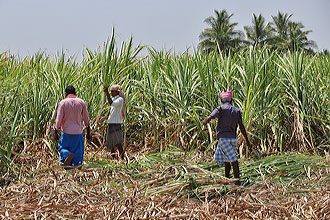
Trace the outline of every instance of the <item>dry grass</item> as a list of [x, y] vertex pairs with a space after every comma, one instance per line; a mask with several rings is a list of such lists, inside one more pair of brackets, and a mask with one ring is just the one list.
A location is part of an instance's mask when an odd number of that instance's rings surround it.
[[[162, 162], [154, 166], [144, 166], [136, 162], [143, 159], [140, 155], [130, 156], [131, 165], [127, 165], [123, 162], [112, 162], [105, 159], [109, 156], [106, 151], [89, 148], [86, 154], [86, 165], [81, 170], [75, 169], [67, 171], [58, 166], [57, 158], [52, 157], [47, 147], [41, 143], [29, 146], [17, 160], [18, 164], [23, 166], [24, 172], [30, 174], [0, 189], [0, 218], [15, 219], [144, 219], [256, 219], [328, 219], [330, 215], [330, 186], [329, 169], [325, 167], [313, 170], [307, 179], [302, 178], [288, 185], [269, 177], [248, 187], [237, 187], [233, 185], [222, 185], [225, 181], [230, 182], [216, 173], [191, 165], [185, 164], [187, 172], [194, 175], [198, 183], [199, 179], [211, 175], [218, 177], [216, 181], [203, 182], [198, 192], [186, 181], [181, 182], [170, 175], [178, 173], [174, 170], [181, 167], [177, 164], [161, 167]], [[172, 189], [166, 186], [175, 183], [181, 183], [183, 187]], [[325, 160], [324, 165], [330, 165]]]

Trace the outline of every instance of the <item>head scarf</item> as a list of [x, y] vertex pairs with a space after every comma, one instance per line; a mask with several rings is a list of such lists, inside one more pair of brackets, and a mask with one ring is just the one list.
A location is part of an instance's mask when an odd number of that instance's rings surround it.
[[112, 87], [111, 85], [110, 91], [117, 91], [119, 92], [119, 96], [123, 98], [124, 102], [122, 110], [122, 118], [125, 118], [126, 108], [126, 97], [120, 85], [113, 85]]
[[233, 94], [232, 91], [228, 91], [226, 92], [222, 92], [220, 95], [221, 100], [231, 100], [233, 98]]

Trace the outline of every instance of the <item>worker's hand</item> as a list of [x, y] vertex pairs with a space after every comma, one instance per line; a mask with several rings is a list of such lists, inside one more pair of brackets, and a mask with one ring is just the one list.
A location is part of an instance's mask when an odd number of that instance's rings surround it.
[[107, 86], [105, 84], [103, 89], [106, 94], [109, 94], [109, 91]]
[[250, 149], [251, 149], [255, 148], [248, 140], [247, 144]]
[[251, 143], [249, 147], [253, 153], [259, 158], [260, 158], [260, 153], [256, 146], [252, 146]]
[[58, 142], [60, 138], [59, 131], [56, 129], [54, 129], [54, 141], [57, 142]]
[[86, 135], [87, 144], [90, 145], [91, 141], [91, 136], [88, 132]]
[[103, 116], [102, 118], [101, 116], [99, 120], [102, 121], [107, 120], [109, 118], [107, 116]]
[[87, 140], [87, 144], [90, 144], [91, 142], [91, 135], [87, 133], [86, 138]]
[[91, 136], [90, 127], [87, 127], [87, 135], [86, 133], [87, 144], [90, 144], [91, 140]]
[[208, 125], [209, 119], [208, 117], [204, 119], [203, 122], [204, 127], [207, 123]]

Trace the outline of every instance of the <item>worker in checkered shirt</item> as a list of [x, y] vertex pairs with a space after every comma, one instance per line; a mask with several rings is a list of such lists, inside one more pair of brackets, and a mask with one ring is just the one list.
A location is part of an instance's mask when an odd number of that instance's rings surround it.
[[237, 141], [236, 134], [237, 130], [237, 126], [239, 126], [240, 130], [247, 142], [248, 147], [252, 148], [252, 146], [248, 139], [247, 133], [245, 128], [242, 122], [242, 115], [240, 110], [232, 105], [233, 94], [231, 90], [226, 92], [222, 92], [220, 96], [222, 103], [222, 105], [214, 109], [214, 111], [208, 117], [204, 119], [203, 124], [204, 126], [210, 122], [213, 119], [217, 118], [218, 120], [216, 130], [217, 139], [219, 140], [215, 154], [214, 159], [220, 167], [224, 165], [225, 167], [225, 177], [229, 178], [230, 171], [233, 166], [234, 178], [238, 179], [235, 183], [236, 185], [240, 185], [239, 176], [239, 169], [238, 160], [236, 154]]

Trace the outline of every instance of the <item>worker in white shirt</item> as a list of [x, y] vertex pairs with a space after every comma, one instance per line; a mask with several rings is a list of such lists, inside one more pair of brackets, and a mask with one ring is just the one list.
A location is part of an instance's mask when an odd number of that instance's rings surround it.
[[[121, 87], [118, 85], [114, 85], [110, 87], [110, 93], [109, 93], [108, 86], [104, 86], [104, 91], [106, 94], [108, 102], [111, 107], [110, 113], [107, 122], [107, 126], [105, 146], [111, 153], [112, 157], [115, 157], [116, 153], [116, 149], [118, 149], [121, 158], [124, 159], [124, 151], [123, 144], [124, 140], [122, 128], [122, 123], [125, 116], [126, 108], [126, 98], [123, 92]], [[110, 94], [111, 93], [112, 98], [111, 100]]]

